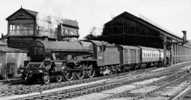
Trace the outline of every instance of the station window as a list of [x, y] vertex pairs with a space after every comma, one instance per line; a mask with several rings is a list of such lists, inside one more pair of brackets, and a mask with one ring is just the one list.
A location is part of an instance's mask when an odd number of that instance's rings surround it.
[[17, 35], [24, 36], [33, 35], [33, 27], [34, 29], [33, 24], [10, 24], [9, 31], [10, 29], [9, 34], [10, 35]]
[[62, 32], [62, 36], [70, 36], [70, 35], [74, 36], [78, 36], [78, 30], [76, 29], [65, 28], [61, 29], [64, 30]]

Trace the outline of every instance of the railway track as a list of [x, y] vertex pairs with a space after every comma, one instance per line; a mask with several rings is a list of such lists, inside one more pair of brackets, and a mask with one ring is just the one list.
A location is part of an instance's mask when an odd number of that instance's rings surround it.
[[[186, 73], [188, 72], [186, 71], [180, 71], [175, 73], [174, 73], [170, 75], [168, 75], [160, 79], [161, 80], [154, 81], [150, 83], [143, 83], [145, 84], [141, 83], [137, 82], [138, 83], [133, 83], [133, 85], [139, 84], [137, 86], [131, 89], [124, 91], [120, 93], [114, 94], [110, 96], [104, 98], [101, 100], [104, 100], [116, 98], [128, 97], [134, 100], [136, 100], [144, 97], [148, 95], [143, 93], [142, 95], [134, 93], [132, 93], [132, 91], [136, 91], [149, 87], [153, 88], [151, 87], [157, 85], [158, 85], [158, 86], [166, 84], [170, 82], [171, 81], [173, 81], [180, 77]], [[151, 93], [156, 91], [156, 90], [154, 91], [150, 91]], [[147, 90], [149, 91], [149, 89], [145, 90], [147, 91]], [[150, 94], [149, 92], [147, 93]], [[145, 100], [147, 100], [146, 98]]]
[[89, 85], [87, 85], [79, 87], [67, 89], [59, 91], [49, 93], [45, 93], [38, 95], [25, 98], [22, 98], [22, 100], [24, 99], [28, 100], [37, 99], [54, 99], [69, 98], [79, 96], [96, 92], [100, 92], [101, 91], [110, 89], [114, 88], [131, 83], [138, 81], [149, 79], [157, 77], [161, 77], [161, 76], [173, 74], [175, 70], [173, 67], [172, 69], [167, 71], [168, 70], [152, 71], [148, 72], [150, 73], [144, 74], [136, 75], [133, 77], [126, 77], [128, 76], [118, 78], [118, 79], [106, 81], [105, 82], [97, 83]]
[[189, 79], [185, 84], [184, 86], [180, 91], [176, 92], [176, 94], [170, 97], [169, 100], [190, 100], [191, 98], [190, 94], [191, 96], [191, 80], [190, 82], [191, 79]]
[[185, 86], [179, 91], [174, 95], [173, 96], [168, 99], [170, 100], [182, 100], [187, 99], [187, 100], [191, 99], [189, 95], [190, 95], [191, 91], [191, 82], [189, 82], [185, 83]]
[[144, 72], [147, 73], [151, 71], [157, 69], [155, 68], [150, 68], [146, 69], [142, 69], [130, 72], [121, 73], [119, 74], [115, 74], [107, 76], [91, 78], [81, 80], [77, 80], [69, 81], [58, 83], [53, 83], [46, 85], [35, 84], [31, 85], [25, 85], [21, 83], [22, 84], [18, 83], [16, 85], [15, 82], [10, 82], [13, 83], [14, 83], [14, 85], [7, 86], [4, 88], [2, 87], [0, 91], [0, 97], [5, 96], [15, 95], [19, 95], [26, 94], [34, 92], [39, 92], [51, 89], [63, 87], [75, 85], [79, 84], [92, 82], [106, 79], [113, 78], [118, 78], [122, 77], [133, 76]]
[[143, 95], [138, 96], [132, 99], [138, 100], [142, 99], [147, 100], [150, 98], [150, 100], [154, 99], [152, 98], [160, 97], [160, 93], [158, 96], [157, 93], [158, 92], [162, 92], [160, 91], [164, 92], [165, 89], [168, 89], [168, 87], [173, 86], [173, 87], [177, 85], [183, 83], [181, 82], [185, 82], [186, 78], [187, 80], [189, 76], [190, 78], [190, 73], [188, 73], [184, 75], [179, 77], [175, 77], [177, 78], [174, 80], [169, 81], [154, 89], [153, 90], [143, 94]]
[[186, 90], [186, 89], [190, 84], [190, 82], [186, 81], [191, 79], [190, 75], [191, 74], [186, 71], [181, 72], [177, 72], [171, 75], [156, 81], [152, 82], [148, 84], [139, 85], [136, 87], [123, 92], [112, 95], [113, 96], [106, 97], [100, 100], [107, 100], [117, 98], [124, 98], [132, 100], [152, 100], [157, 98], [158, 97], [164, 97], [166, 98], [161, 98], [156, 100], [180, 100], [178, 99], [173, 99], [178, 97], [176, 96], [180, 93], [178, 92], [173, 94], [175, 95], [169, 95], [171, 96], [166, 95], [162, 95], [158, 92], [162, 92], [167, 91], [167, 90], [171, 85], [174, 88], [178, 87], [178, 85], [183, 84], [180, 90], [179, 90], [181, 94], [182, 90]]
[[[163, 68], [158, 68], [160, 69], [154, 68], [142, 69], [126, 73], [117, 74], [108, 76], [92, 78], [93, 79], [75, 80], [66, 82], [56, 83], [52, 83], [48, 85], [38, 85], [40, 84], [34, 85], [21, 85], [23, 84], [15, 85], [11, 85], [9, 88], [9, 86], [6, 88], [1, 88], [0, 93], [0, 98], [3, 97], [5, 97], [13, 95], [19, 95], [28, 94], [36, 92], [42, 93], [44, 91], [48, 90], [53, 89], [70, 86], [86, 83], [88, 83], [98, 81], [104, 79], [114, 79], [114, 77], [117, 78], [122, 78], [127, 77], [132, 79], [126, 79], [129, 81], [125, 82], [123, 82], [121, 83], [127, 84], [131, 82], [139, 81], [155, 77], [162, 75], [169, 75], [178, 70], [182, 69], [181, 67], [185, 66], [186, 64], [187, 63], [171, 67]], [[98, 87], [94, 84], [95, 85], [81, 87], [82, 88], [72, 90], [73, 92], [73, 93], [65, 95], [65, 98], [82, 95], [84, 94], [88, 94], [93, 92], [100, 91], [112, 88], [117, 87], [124, 84], [114, 83], [113, 82], [110, 86], [109, 82], [108, 84], [105, 83], [103, 87]], [[80, 92], [78, 91], [86, 90], [86, 87], [90, 89], [87, 89], [88, 92]], [[99, 85], [101, 85], [100, 83]], [[46, 97], [45, 95], [44, 97]]]

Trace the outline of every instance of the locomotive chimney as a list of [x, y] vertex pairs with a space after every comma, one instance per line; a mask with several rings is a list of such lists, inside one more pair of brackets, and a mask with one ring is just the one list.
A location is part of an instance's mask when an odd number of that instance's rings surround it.
[[182, 33], [183, 31], [183, 41], [186, 42], [187, 40], [187, 31], [183, 30]]

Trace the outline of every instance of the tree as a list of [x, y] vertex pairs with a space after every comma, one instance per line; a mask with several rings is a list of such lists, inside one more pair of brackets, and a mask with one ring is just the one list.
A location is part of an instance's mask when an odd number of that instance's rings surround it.
[[90, 35], [89, 33], [86, 37], [85, 35], [85, 39], [90, 40], [91, 40], [96, 38], [95, 33], [96, 35], [96, 30], [97, 28], [95, 26], [91, 28], [90, 31]]
[[85, 36], [85, 39], [90, 40], [92, 40], [96, 38], [96, 36], [92, 34], [87, 34], [89, 35]]

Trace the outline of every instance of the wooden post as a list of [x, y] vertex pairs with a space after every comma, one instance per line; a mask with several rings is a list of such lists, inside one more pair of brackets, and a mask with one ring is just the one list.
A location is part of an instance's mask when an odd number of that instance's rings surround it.
[[34, 19], [33, 28], [33, 36], [36, 36], [37, 34], [37, 30], [36, 19]]
[[178, 44], [176, 44], [176, 60], [175, 60], [177, 64], [178, 60], [178, 56], [179, 58], [178, 53]]
[[5, 54], [5, 62], [4, 66], [5, 70], [4, 68], [4, 74], [5, 80], [8, 80], [7, 71], [7, 51]]
[[164, 64], [168, 63], [167, 62], [166, 60], [167, 54], [166, 56], [167, 47], [166, 49], [167, 45], [167, 37], [164, 36], [163, 39], [163, 43], [164, 55]]
[[176, 44], [173, 44], [173, 64], [175, 64], [176, 52], [176, 46], [175, 48]]
[[175, 62], [177, 63], [178, 55], [178, 46], [177, 45], [179, 44], [176, 44], [176, 58]]
[[7, 34], [9, 37], [10, 33], [10, 24], [8, 20], [7, 29]]
[[171, 39], [171, 43], [170, 46], [171, 44], [170, 55], [170, 62], [171, 60], [170, 64], [173, 65], [173, 61], [174, 51], [172, 50], [174, 50], [172, 41]]

